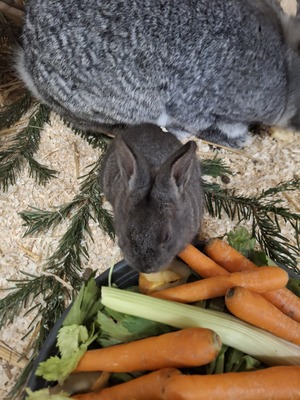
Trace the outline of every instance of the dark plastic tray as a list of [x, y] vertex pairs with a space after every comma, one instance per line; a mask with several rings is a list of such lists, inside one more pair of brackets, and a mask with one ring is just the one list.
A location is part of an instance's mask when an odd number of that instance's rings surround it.
[[[44, 361], [50, 357], [56, 355], [58, 351], [56, 345], [56, 338], [58, 331], [61, 327], [64, 319], [69, 311], [71, 305], [70, 305], [55, 324], [53, 328], [47, 338], [45, 342], [34, 363], [32, 371], [26, 386], [30, 388], [33, 391], [49, 387], [49, 382], [48, 382], [42, 378], [35, 375], [36, 370], [40, 362]], [[111, 281], [121, 288], [126, 288], [133, 285], [137, 284], [138, 278], [138, 273], [127, 265], [124, 260], [115, 265], [112, 272]], [[107, 286], [108, 284], [109, 270], [107, 270], [102, 274], [96, 278], [97, 285], [101, 287], [102, 286]]]
[[[48, 382], [42, 378], [35, 375], [36, 370], [40, 362], [44, 361], [50, 357], [56, 355], [58, 351], [56, 344], [56, 338], [58, 331], [62, 325], [64, 319], [69, 311], [71, 304], [64, 312], [54, 326], [47, 338], [39, 354], [34, 363], [32, 371], [26, 386], [30, 388], [33, 391], [45, 388], [49, 386], [49, 382]], [[111, 281], [121, 288], [124, 289], [130, 286], [136, 285], [138, 281], [138, 272], [129, 267], [123, 259], [115, 265], [112, 272]], [[96, 282], [99, 287], [108, 285], [109, 270], [106, 271], [96, 278]], [[288, 272], [290, 276], [300, 278], [300, 275], [284, 266], [279, 265]]]

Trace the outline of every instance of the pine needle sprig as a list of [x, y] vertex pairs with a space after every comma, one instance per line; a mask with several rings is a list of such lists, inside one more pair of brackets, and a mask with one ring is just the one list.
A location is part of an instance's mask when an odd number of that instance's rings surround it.
[[[54, 324], [59, 318], [69, 303], [71, 298], [70, 292], [53, 276], [42, 275], [40, 276], [34, 276], [23, 273], [29, 277], [18, 281], [10, 281], [15, 283], [15, 290], [0, 301], [0, 329], [8, 323], [12, 323], [16, 317], [22, 313], [25, 315], [29, 313], [29, 308], [34, 314], [27, 332], [25, 336], [28, 336], [38, 325], [39, 329], [38, 334], [33, 343], [30, 349], [30, 358], [27, 365], [20, 375], [10, 394], [13, 398], [21, 390], [27, 379], [32, 369], [33, 362], [42, 346], [46, 338], [49, 334]], [[43, 298], [43, 301], [39, 301], [39, 296]]]
[[283, 192], [299, 190], [300, 186], [300, 178], [296, 178], [291, 180], [283, 182], [282, 182], [274, 186], [262, 191], [260, 195], [258, 196], [258, 200], [267, 198], [268, 197], [274, 196]]
[[76, 212], [72, 218], [68, 228], [60, 240], [57, 248], [47, 261], [47, 270], [67, 281], [74, 287], [78, 289], [82, 285], [81, 274], [83, 270], [83, 262], [89, 259], [86, 236], [92, 237], [89, 225], [90, 213], [88, 204], [86, 203], [81, 206]]
[[0, 130], [11, 127], [13, 125], [20, 120], [23, 114], [29, 110], [33, 102], [33, 100], [30, 94], [26, 91], [24, 95], [22, 96], [15, 102], [13, 104], [7, 105], [0, 109]]
[[0, 153], [0, 187], [5, 191], [8, 189], [9, 185], [16, 183], [17, 176], [21, 173], [24, 163], [27, 162], [29, 167], [29, 173], [41, 184], [45, 184], [56, 175], [56, 171], [45, 166], [33, 159], [34, 153], [38, 150], [41, 136], [41, 131], [45, 123], [49, 121], [50, 110], [44, 105], [39, 105], [39, 107], [34, 111], [29, 120], [28, 126], [15, 135], [8, 147], [3, 149]]
[[101, 151], [105, 152], [108, 146], [112, 139], [112, 137], [104, 133], [98, 132], [87, 131], [79, 129], [74, 127], [73, 124], [62, 117], [60, 117], [64, 124], [70, 128], [71, 128], [74, 133], [79, 136], [85, 140], [90, 144], [92, 148], [96, 148], [101, 150]]
[[33, 276], [18, 280], [10, 280], [10, 282], [14, 284], [13, 291], [7, 295], [7, 296], [0, 300], [0, 330], [5, 324], [14, 322], [15, 317], [19, 315], [33, 305], [34, 299], [50, 287], [53, 286], [53, 278], [46, 276], [42, 275], [34, 277]]
[[57, 178], [57, 171], [48, 167], [47, 166], [40, 163], [33, 158], [27, 157], [25, 157], [26, 161], [28, 162], [29, 176], [35, 180], [39, 185], [43, 185], [45, 186], [51, 179], [56, 178]]
[[[300, 214], [291, 211], [282, 205], [283, 200], [271, 197], [277, 195], [287, 190], [299, 190], [300, 186], [300, 181], [296, 179], [290, 181], [282, 183], [274, 187], [260, 193], [256, 196], [250, 197], [236, 195], [234, 190], [225, 190], [216, 184], [211, 184], [204, 181], [205, 193], [205, 199], [206, 209], [212, 217], [222, 218], [224, 211], [231, 220], [237, 219], [240, 224], [243, 220], [252, 222], [252, 235], [256, 238], [262, 249], [270, 258], [277, 262], [284, 264], [293, 270], [297, 265], [297, 261], [300, 255], [299, 239], [300, 235]], [[296, 245], [291, 244], [288, 239], [283, 236], [281, 232], [283, 223], [290, 225], [294, 233]]]
[[214, 159], [210, 160], [211, 159], [202, 160], [201, 163], [201, 171], [203, 176], [220, 177], [230, 175], [232, 175], [232, 171], [230, 169], [222, 159], [215, 157]]
[[101, 132], [97, 133], [92, 132], [88, 131], [84, 131], [72, 128], [75, 134], [79, 135], [79, 136], [87, 141], [92, 147], [92, 148], [96, 148], [101, 150], [105, 152], [107, 148], [112, 139], [111, 137]]
[[[107, 209], [103, 207], [103, 195], [102, 195], [98, 180], [98, 173], [100, 164], [102, 160], [102, 154], [94, 165], [92, 165], [90, 171], [85, 175], [80, 178], [83, 179], [78, 192], [71, 202], [62, 205], [57, 207], [52, 211], [42, 210], [35, 207], [30, 207], [30, 209], [21, 212], [20, 215], [24, 222], [23, 226], [28, 227], [24, 235], [25, 236], [43, 232], [47, 232], [50, 228], [55, 229], [59, 223], [68, 218], [77, 210], [84, 216], [88, 215], [89, 218], [97, 222], [102, 230], [108, 234], [110, 238], [114, 239], [114, 230], [113, 226], [112, 215]], [[86, 223], [86, 229], [88, 229], [88, 223]]]

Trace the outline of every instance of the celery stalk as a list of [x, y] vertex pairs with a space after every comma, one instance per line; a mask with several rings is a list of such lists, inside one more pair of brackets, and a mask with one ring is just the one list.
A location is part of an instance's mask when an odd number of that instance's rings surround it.
[[271, 366], [276, 365], [300, 365], [300, 347], [277, 337], [272, 334], [242, 321], [228, 314], [212, 310], [204, 309], [198, 307], [150, 297], [150, 296], [110, 287], [102, 287], [102, 303], [103, 305], [116, 311], [159, 322], [164, 323], [177, 328], [198, 327], [208, 328], [214, 331], [220, 336], [223, 343], [250, 355], [258, 359], [267, 365]]

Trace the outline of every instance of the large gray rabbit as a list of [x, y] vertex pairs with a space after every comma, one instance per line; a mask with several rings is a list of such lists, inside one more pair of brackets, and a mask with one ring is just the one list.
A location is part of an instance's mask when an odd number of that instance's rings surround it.
[[113, 205], [115, 228], [120, 247], [128, 264], [137, 270], [148, 273], [156, 271], [168, 265], [172, 260], [186, 245], [192, 241], [199, 231], [203, 210], [203, 196], [199, 162], [195, 154], [196, 144], [193, 140], [183, 145], [174, 135], [164, 132], [155, 125], [144, 125], [125, 129], [117, 134], [108, 150], [105, 154], [100, 171], [100, 185], [108, 200]]
[[22, 50], [19, 55], [18, 68], [20, 75], [36, 97], [79, 127], [92, 130], [107, 131], [115, 125], [150, 123], [165, 127], [179, 137], [194, 135], [216, 142], [240, 147], [246, 140], [249, 125], [253, 123], [275, 124], [295, 129], [300, 129], [300, 59], [298, 54], [299, 22], [296, 17], [286, 17], [275, 0], [68, 0], [27, 0]]

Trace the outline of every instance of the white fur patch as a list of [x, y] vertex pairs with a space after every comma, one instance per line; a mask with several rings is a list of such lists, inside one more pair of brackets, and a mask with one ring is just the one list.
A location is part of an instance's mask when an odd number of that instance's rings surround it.
[[170, 119], [168, 115], [165, 111], [163, 111], [158, 118], [156, 122], [157, 125], [162, 127], [166, 127], [169, 123]]
[[217, 125], [220, 130], [224, 133], [230, 138], [233, 138], [242, 137], [248, 134], [248, 126], [244, 124], [240, 123], [231, 123], [233, 124], [227, 123], [218, 123]]
[[34, 83], [30, 74], [27, 70], [25, 66], [24, 55], [24, 51], [20, 48], [16, 54], [16, 62], [15, 67], [17, 72], [19, 76], [26, 86], [32, 93], [37, 100], [43, 101]]

